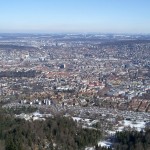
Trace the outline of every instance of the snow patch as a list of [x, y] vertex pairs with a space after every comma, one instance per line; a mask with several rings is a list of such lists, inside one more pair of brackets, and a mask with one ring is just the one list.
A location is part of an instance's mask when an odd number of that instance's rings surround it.
[[99, 143], [98, 141], [98, 146], [109, 148], [112, 144], [111, 142], [105, 141], [100, 141]]

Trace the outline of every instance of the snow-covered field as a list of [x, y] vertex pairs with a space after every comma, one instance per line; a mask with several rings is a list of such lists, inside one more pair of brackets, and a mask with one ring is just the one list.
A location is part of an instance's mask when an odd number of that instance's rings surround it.
[[122, 131], [124, 128], [129, 127], [138, 131], [140, 131], [145, 128], [145, 124], [147, 124], [143, 121], [132, 121], [124, 120], [120, 122], [119, 121], [120, 127], [118, 127], [117, 131]]
[[98, 146], [105, 147], [109, 148], [112, 144], [111, 142], [105, 141], [100, 141], [99, 143], [98, 141]]
[[85, 148], [85, 150], [95, 150], [95, 148], [93, 147], [89, 147]]
[[41, 114], [38, 112], [33, 112], [35, 113], [25, 114], [23, 113], [19, 115], [15, 115], [17, 118], [21, 118], [27, 120], [34, 120], [32, 121], [37, 120], [46, 120], [44, 119], [48, 117], [52, 117], [52, 115], [50, 114]]
[[84, 118], [76, 117], [72, 117], [74, 121], [80, 122], [79, 121], [83, 122], [89, 126], [93, 126], [92, 125], [97, 123], [98, 122], [100, 121], [98, 120], [92, 120]]

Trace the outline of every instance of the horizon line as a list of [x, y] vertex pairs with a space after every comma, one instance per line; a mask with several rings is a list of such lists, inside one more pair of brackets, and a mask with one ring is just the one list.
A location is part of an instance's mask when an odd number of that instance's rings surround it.
[[118, 32], [120, 33], [116, 32], [93, 32], [95, 31], [91, 32], [93, 31], [89, 32], [42, 32], [38, 31], [40, 32], [0, 32], [0, 34], [106, 34], [104, 35], [111, 34], [126, 35], [150, 35], [150, 33], [146, 33], [144, 32], [142, 33], [143, 32], [140, 33], [136, 32], [138, 33], [126, 32]]

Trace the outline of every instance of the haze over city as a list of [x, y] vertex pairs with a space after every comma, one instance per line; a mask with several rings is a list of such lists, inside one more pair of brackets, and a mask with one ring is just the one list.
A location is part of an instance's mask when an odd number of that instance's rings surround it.
[[149, 8], [150, 4], [150, 0], [124, 0], [126, 1], [120, 0], [31, 0], [0, 0], [0, 33], [12, 33], [16, 32], [27, 33], [44, 33], [73, 32], [88, 32], [111, 33], [146, 33], [146, 34], [150, 33], [150, 25], [149, 27], [150, 21], [149, 17], [150, 15], [150, 10]]

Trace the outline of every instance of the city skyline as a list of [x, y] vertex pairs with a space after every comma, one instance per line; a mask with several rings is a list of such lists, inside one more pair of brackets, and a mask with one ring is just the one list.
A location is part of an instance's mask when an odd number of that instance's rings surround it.
[[148, 19], [150, 12], [149, 7], [150, 1], [146, 0], [143, 1], [139, 0], [131, 0], [133, 1], [128, 0], [124, 1], [114, 0], [77, 0], [73, 1], [69, 0], [56, 0], [50, 1], [46, 0], [42, 1], [38, 0], [34, 1], [26, 0], [21, 1], [17, 0], [0, 0], [1, 3], [0, 8], [0, 33], [14, 33], [18, 32], [23, 33], [47, 33], [70, 32], [74, 33], [79, 32], [88, 33], [88, 32], [111, 33], [143, 33], [150, 34], [150, 19]]

